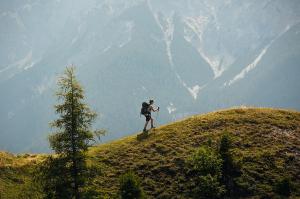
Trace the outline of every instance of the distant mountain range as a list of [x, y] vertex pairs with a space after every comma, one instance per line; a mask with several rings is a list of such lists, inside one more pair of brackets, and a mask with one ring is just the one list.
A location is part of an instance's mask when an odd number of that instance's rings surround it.
[[86, 91], [87, 102], [100, 114], [95, 127], [108, 129], [109, 133], [104, 140], [110, 140], [141, 129], [144, 121], [139, 115], [141, 102], [153, 97], [162, 110], [158, 116], [159, 124], [182, 118], [192, 114], [211, 111], [217, 109], [240, 105], [278, 107], [300, 109], [300, 84], [298, 80], [300, 75], [300, 2], [296, 0], [281, 1], [277, 0], [244, 1], [234, 0], [219, 1], [205, 0], [164, 0], [106, 0], [102, 1], [90, 0], [81, 1], [67, 0], [61, 1], [25, 0], [21, 1], [14, 0], [0, 2], [0, 25], [1, 29], [0, 40], [0, 149], [15, 152], [27, 151], [43, 152], [48, 150], [47, 137], [50, 131], [48, 123], [55, 118], [53, 106], [55, 102], [56, 79], [66, 66], [73, 64], [77, 66], [77, 74]]

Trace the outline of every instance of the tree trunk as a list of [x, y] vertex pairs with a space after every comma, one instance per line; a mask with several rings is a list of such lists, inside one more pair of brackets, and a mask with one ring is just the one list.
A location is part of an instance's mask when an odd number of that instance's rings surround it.
[[80, 198], [79, 195], [78, 176], [77, 159], [77, 153], [75, 145], [75, 140], [74, 135], [76, 131], [76, 119], [74, 115], [74, 96], [73, 83], [73, 79], [71, 75], [71, 109], [72, 125], [71, 129], [72, 153], [72, 160], [73, 166], [72, 170], [74, 183], [74, 191], [75, 199], [79, 199]]

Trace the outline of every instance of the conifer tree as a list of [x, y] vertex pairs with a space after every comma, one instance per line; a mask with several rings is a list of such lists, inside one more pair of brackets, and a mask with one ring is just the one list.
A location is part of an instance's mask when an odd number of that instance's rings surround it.
[[[96, 113], [92, 111], [84, 101], [84, 91], [83, 89], [77, 80], [74, 73], [74, 67], [67, 67], [64, 73], [60, 78], [58, 82], [59, 89], [56, 94], [59, 102], [55, 107], [55, 111], [60, 116], [54, 121], [50, 125], [58, 130], [49, 137], [50, 146], [56, 152], [56, 157], [45, 161], [48, 164], [43, 167], [47, 169], [43, 171], [47, 173], [47, 184], [51, 198], [55, 198], [62, 195], [62, 193], [55, 193], [63, 191], [64, 194], [69, 193], [68, 198], [73, 198], [77, 199], [81, 198], [81, 191], [86, 181], [87, 168], [85, 158], [86, 160], [86, 152], [93, 138], [93, 132], [91, 128], [92, 123], [96, 117]], [[55, 176], [51, 175], [52, 170]]]
[[240, 169], [238, 164], [234, 163], [233, 158], [233, 156], [230, 151], [232, 148], [232, 139], [231, 135], [227, 132], [225, 132], [222, 136], [219, 145], [219, 153], [221, 157], [222, 161], [222, 182], [225, 184], [228, 196], [233, 197], [235, 192], [236, 194], [239, 190], [239, 188], [234, 179], [239, 176], [240, 176]]

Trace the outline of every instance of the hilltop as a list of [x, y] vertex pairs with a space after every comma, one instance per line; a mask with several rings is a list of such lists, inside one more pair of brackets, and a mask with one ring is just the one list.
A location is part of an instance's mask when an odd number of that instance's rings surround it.
[[[91, 147], [88, 154], [90, 164], [98, 165], [101, 169], [90, 188], [112, 198], [118, 192], [118, 180], [119, 176], [129, 170], [133, 171], [140, 177], [144, 189], [149, 198], [187, 198], [187, 193], [189, 189], [188, 183], [193, 176], [186, 175], [186, 160], [197, 148], [204, 145], [209, 141], [216, 147], [221, 137], [226, 131], [233, 137], [233, 146], [232, 153], [235, 161], [241, 165], [241, 176], [237, 179], [247, 192], [247, 198], [278, 197], [274, 190], [274, 185], [284, 177], [289, 177], [293, 183], [293, 197], [300, 197], [300, 113], [295, 111], [258, 108], [237, 108], [200, 115], [193, 116], [183, 120], [160, 127], [151, 132], [147, 138], [142, 140], [137, 140], [137, 134], [119, 140], [97, 146]], [[30, 175], [33, 165], [37, 164], [43, 159], [44, 155], [24, 155], [18, 156], [6, 153], [0, 153], [0, 198], [23, 198], [30, 186]]]

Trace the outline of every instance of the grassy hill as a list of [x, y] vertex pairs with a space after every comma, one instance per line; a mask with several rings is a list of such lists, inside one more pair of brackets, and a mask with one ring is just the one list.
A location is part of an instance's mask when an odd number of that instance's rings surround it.
[[[280, 198], [274, 188], [277, 183], [284, 177], [288, 177], [292, 183], [292, 198], [300, 197], [300, 113], [295, 111], [257, 108], [241, 108], [215, 112], [207, 114], [194, 116], [177, 122], [160, 127], [150, 133], [147, 138], [138, 141], [136, 135], [131, 136], [109, 143], [91, 147], [88, 154], [90, 163], [98, 166], [102, 169], [97, 175], [90, 188], [112, 198], [118, 191], [119, 176], [127, 171], [132, 170], [140, 177], [144, 189], [148, 198], [188, 198], [187, 194], [190, 190], [189, 184], [193, 177], [186, 172], [186, 161], [197, 148], [209, 142], [216, 148], [222, 135], [226, 132], [232, 136], [233, 142], [232, 154], [236, 163], [240, 165], [240, 176], [236, 179], [247, 194], [244, 198]], [[28, 193], [32, 194], [35, 190], [30, 184], [32, 166], [37, 164], [43, 159], [44, 155], [27, 155], [17, 156], [6, 153], [0, 153], [0, 198], [26, 198]]]
[[5, 199], [30, 198], [36, 194], [32, 194], [30, 190], [35, 191], [36, 189], [32, 184], [32, 176], [33, 170], [35, 165], [42, 161], [45, 155], [38, 155], [28, 154], [16, 155], [5, 152], [0, 152], [0, 199]]

